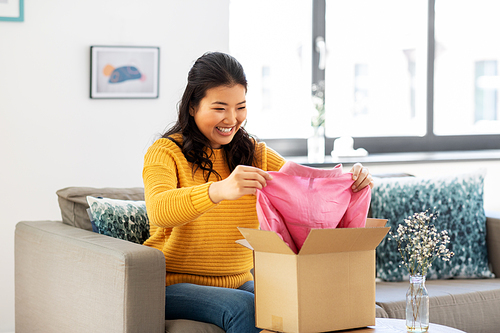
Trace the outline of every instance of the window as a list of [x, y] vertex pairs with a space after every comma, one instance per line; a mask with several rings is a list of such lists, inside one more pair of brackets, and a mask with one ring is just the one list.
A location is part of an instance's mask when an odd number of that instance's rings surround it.
[[490, 60], [486, 61], [475, 61], [475, 87], [474, 124], [477, 124], [481, 122], [491, 122], [493, 125], [497, 119], [498, 121], [498, 92], [497, 87], [498, 83], [496, 80], [498, 76], [497, 69], [497, 60]]
[[230, 0], [230, 52], [244, 67], [248, 82], [247, 107], [249, 111], [246, 130], [260, 138], [305, 138], [309, 135], [311, 114], [313, 108], [310, 97], [311, 85], [311, 61], [312, 53], [310, 48], [311, 40], [311, 2], [302, 0]]
[[284, 155], [307, 155], [306, 138], [313, 132], [310, 126], [314, 108], [311, 98], [311, 86], [320, 83], [325, 86], [326, 132], [326, 155], [332, 150], [334, 139], [341, 136], [354, 136], [355, 148], [364, 147], [371, 153], [457, 150], [500, 149], [499, 73], [500, 45], [497, 41], [500, 29], [500, 21], [494, 17], [500, 9], [500, 3], [486, 0], [463, 1], [443, 0], [362, 0], [258, 1], [230, 0], [230, 51], [244, 65], [249, 81], [248, 105], [249, 113], [247, 129], [268, 143]]
[[[499, 36], [500, 24], [496, 14], [500, 11], [500, 2], [487, 0], [468, 1], [436, 0], [435, 13], [435, 45], [434, 80], [434, 113], [435, 133], [439, 135], [451, 135], [500, 134], [500, 119], [498, 109], [498, 91], [500, 87], [500, 82], [497, 69], [497, 64], [500, 59], [500, 45], [497, 41]], [[462, 20], [467, 16], [467, 24]]]
[[425, 93], [426, 54], [425, 31], [425, 1], [379, 0], [351, 0], [349, 1], [326, 1], [325, 20], [325, 37], [328, 53], [325, 72], [326, 102], [326, 135], [330, 137], [348, 136], [355, 137], [422, 136], [426, 130]]

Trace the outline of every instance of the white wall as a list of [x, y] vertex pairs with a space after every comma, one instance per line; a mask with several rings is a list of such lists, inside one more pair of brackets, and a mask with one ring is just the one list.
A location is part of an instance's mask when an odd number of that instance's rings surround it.
[[[142, 186], [142, 158], [147, 148], [155, 138], [176, 116], [175, 108], [185, 84], [188, 70], [195, 59], [207, 51], [228, 51], [229, 0], [145, 0], [141, 1], [101, 0], [75, 1], [51, 0], [41, 1], [25, 0], [25, 22], [0, 22], [0, 212], [0, 332], [14, 332], [14, 225], [21, 220], [61, 219], [55, 191], [66, 186], [121, 187]], [[110, 45], [159, 46], [161, 54], [160, 63], [160, 98], [151, 100], [89, 100], [90, 45]]]

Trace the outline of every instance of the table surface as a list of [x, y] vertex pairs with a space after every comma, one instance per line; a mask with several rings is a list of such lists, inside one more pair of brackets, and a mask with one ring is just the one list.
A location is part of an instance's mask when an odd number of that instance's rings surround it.
[[[361, 333], [407, 333], [405, 320], [401, 319], [376, 318], [376, 325], [364, 328], [354, 329], [350, 330], [338, 331], [338, 333], [344, 332]], [[431, 333], [466, 333], [462, 331], [454, 328], [441, 325], [431, 323], [428, 332]]]

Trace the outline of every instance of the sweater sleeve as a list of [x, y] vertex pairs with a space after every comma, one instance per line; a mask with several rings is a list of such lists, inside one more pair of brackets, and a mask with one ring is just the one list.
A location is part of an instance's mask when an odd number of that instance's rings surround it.
[[264, 142], [259, 142], [257, 148], [257, 156], [261, 161], [262, 165], [260, 167], [265, 171], [279, 171], [287, 161], [278, 153], [272, 149], [268, 147]]
[[183, 187], [177, 185], [185, 182], [185, 179], [179, 179], [179, 177], [186, 178], [185, 171], [182, 167], [183, 163], [183, 159], [179, 156], [182, 152], [175, 152], [174, 149], [169, 149], [167, 145], [161, 145], [155, 144], [148, 149], [145, 158], [143, 173], [143, 179], [145, 191], [145, 198], [148, 215], [151, 224], [161, 227], [168, 228], [184, 225], [194, 220], [207, 211], [216, 206], [211, 200], [208, 194], [208, 189], [212, 182], [202, 183], [204, 184]]

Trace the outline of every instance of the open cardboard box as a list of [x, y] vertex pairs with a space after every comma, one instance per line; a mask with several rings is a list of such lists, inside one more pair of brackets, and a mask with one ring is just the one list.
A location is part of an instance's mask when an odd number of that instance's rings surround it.
[[275, 232], [255, 229], [239, 228], [245, 239], [236, 242], [253, 250], [254, 257], [256, 324], [259, 328], [282, 332], [323, 332], [348, 329], [375, 325], [375, 249], [391, 228], [384, 227], [387, 220], [368, 219], [364, 228], [312, 229], [299, 253], [295, 254]]

